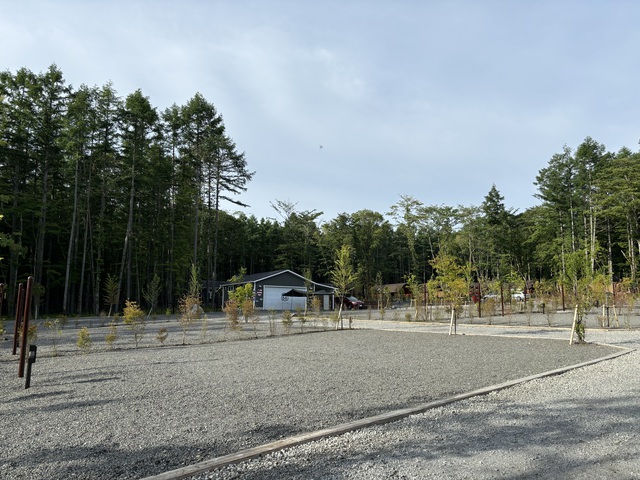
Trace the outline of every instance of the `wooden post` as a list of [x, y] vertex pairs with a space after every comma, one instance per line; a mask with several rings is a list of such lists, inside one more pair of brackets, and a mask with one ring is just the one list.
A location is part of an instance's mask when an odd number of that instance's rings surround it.
[[578, 305], [576, 305], [575, 310], [572, 326], [571, 330], [570, 343], [568, 344], [572, 345], [573, 343], [574, 335], [576, 327], [578, 312]]

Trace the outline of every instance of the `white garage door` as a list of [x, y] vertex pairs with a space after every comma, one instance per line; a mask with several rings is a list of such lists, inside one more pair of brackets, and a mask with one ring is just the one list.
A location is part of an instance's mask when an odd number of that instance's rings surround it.
[[[306, 297], [301, 297], [283, 296], [283, 294], [290, 291], [294, 287], [264, 286], [264, 295], [263, 308], [266, 310], [285, 310], [296, 311], [297, 308], [304, 310]], [[295, 287], [300, 290], [304, 288]]]

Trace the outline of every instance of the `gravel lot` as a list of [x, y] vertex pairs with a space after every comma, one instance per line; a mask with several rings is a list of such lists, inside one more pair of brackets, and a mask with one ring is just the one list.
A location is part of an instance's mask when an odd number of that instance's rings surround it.
[[[40, 355], [34, 367], [30, 390], [24, 390], [24, 381], [16, 377], [17, 365], [8, 341], [0, 342], [1, 420], [4, 439], [0, 463], [0, 477], [9, 479], [116, 478], [140, 478], [290, 436], [405, 407], [602, 356], [614, 351], [609, 347], [590, 345], [569, 346], [567, 341], [534, 338], [560, 334], [535, 328], [528, 339], [520, 329], [518, 338], [503, 337], [497, 327], [459, 327], [457, 336], [440, 335], [443, 325], [367, 321], [362, 318], [355, 325], [378, 330], [335, 331], [183, 346], [133, 348], [78, 354], [60, 344], [61, 356]], [[291, 449], [265, 458], [266, 466], [253, 461], [216, 472], [212, 478], [246, 477], [265, 478], [277, 462], [272, 478], [292, 477], [305, 478], [381, 478], [402, 470], [399, 451], [413, 451], [409, 461], [419, 469], [403, 474], [407, 478], [425, 478], [420, 461], [447, 462], [445, 452], [454, 453], [454, 458], [465, 458], [436, 440], [445, 434], [453, 434], [457, 413], [449, 420], [442, 420], [444, 430], [424, 429], [424, 434], [435, 435], [436, 450], [422, 458], [410, 443], [414, 438], [422, 446], [435, 440], [397, 433], [400, 448], [396, 449], [389, 437], [377, 446], [373, 440], [415, 418], [302, 446], [314, 449], [312, 455]], [[471, 412], [460, 425], [470, 446], [480, 441], [479, 432], [494, 420], [480, 417], [477, 429]], [[498, 398], [496, 407], [484, 407], [485, 417], [502, 409], [500, 395], [527, 388], [535, 382], [481, 398], [480, 403]], [[539, 395], [548, 390], [545, 382], [572, 377], [572, 373], [544, 380], [530, 392]], [[437, 418], [446, 419], [447, 414], [476, 399], [437, 409]], [[618, 375], [618, 364], [637, 358], [629, 355], [602, 364]], [[599, 400], [602, 406], [623, 403], [615, 390]], [[578, 391], [590, 389], [596, 376], [589, 376]], [[539, 423], [545, 419], [544, 404], [537, 406]], [[473, 335], [475, 329], [488, 330], [492, 337]], [[358, 447], [353, 439], [372, 431]], [[554, 404], [554, 411], [563, 412], [563, 403]], [[495, 436], [487, 432], [483, 445]], [[627, 345], [638, 345], [637, 335]], [[560, 337], [568, 339], [568, 331], [561, 331]], [[599, 369], [601, 365], [577, 370]], [[331, 442], [347, 442], [337, 447]]]

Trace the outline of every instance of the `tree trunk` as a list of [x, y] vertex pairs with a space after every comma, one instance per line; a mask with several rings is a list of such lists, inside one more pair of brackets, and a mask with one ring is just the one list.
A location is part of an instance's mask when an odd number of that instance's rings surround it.
[[68, 308], [70, 281], [70, 275], [73, 253], [73, 248], [76, 241], [76, 226], [77, 220], [79, 180], [79, 167], [80, 161], [76, 160], [74, 179], [74, 190], [73, 207], [71, 224], [71, 228], [69, 236], [69, 242], [67, 252], [67, 257], [65, 279], [62, 310], [65, 316], [69, 314]]

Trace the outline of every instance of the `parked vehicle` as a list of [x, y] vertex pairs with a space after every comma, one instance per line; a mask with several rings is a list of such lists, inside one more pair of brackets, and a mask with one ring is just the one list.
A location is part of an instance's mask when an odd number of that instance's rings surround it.
[[341, 298], [343, 302], [343, 306], [348, 309], [362, 309], [366, 308], [364, 302], [352, 296], [345, 296], [347, 297], [342, 297], [336, 298], [337, 302], [339, 302]]
[[515, 300], [520, 301], [524, 301], [525, 299], [525, 294], [522, 292], [518, 292], [518, 291], [512, 293], [512, 298]]

